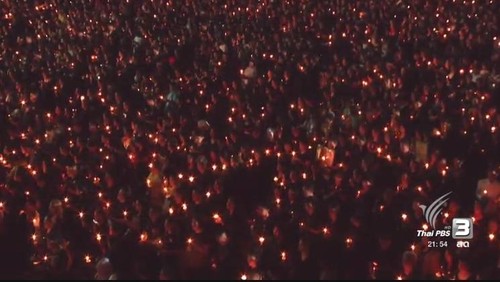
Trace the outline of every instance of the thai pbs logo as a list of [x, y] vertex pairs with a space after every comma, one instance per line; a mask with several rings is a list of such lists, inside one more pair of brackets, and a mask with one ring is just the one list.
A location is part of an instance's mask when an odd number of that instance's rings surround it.
[[446, 226], [442, 229], [436, 229], [436, 221], [442, 210], [444, 205], [447, 203], [452, 192], [448, 192], [437, 199], [428, 206], [422, 205], [418, 206], [422, 209], [425, 218], [428, 224], [433, 230], [428, 230], [428, 228], [417, 230], [417, 237], [448, 237], [452, 236], [453, 239], [457, 239], [462, 240], [472, 239], [473, 235], [473, 220], [470, 218], [454, 218], [452, 221], [452, 226]]

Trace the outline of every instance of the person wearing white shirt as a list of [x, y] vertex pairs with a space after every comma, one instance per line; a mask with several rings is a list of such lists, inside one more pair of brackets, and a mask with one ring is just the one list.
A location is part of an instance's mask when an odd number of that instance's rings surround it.
[[487, 178], [482, 179], [478, 181], [476, 193], [478, 199], [484, 198], [486, 197], [490, 199], [495, 200], [500, 196], [500, 183], [498, 179], [496, 171], [492, 170], [494, 171], [490, 171]]

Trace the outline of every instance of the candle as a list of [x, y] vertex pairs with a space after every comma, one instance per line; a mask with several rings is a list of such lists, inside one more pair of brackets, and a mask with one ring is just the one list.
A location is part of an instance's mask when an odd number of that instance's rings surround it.
[[222, 223], [222, 219], [218, 213], [214, 213], [212, 217], [215, 223], [219, 224]]
[[247, 276], [248, 275], [245, 274], [241, 275], [241, 280], [247, 280]]
[[345, 243], [346, 241], [346, 247], [349, 248], [351, 247], [353, 243], [353, 239], [349, 237], [347, 237]]
[[407, 214], [406, 213], [402, 213], [401, 216], [403, 222], [406, 222], [407, 220]]
[[325, 226], [322, 230], [322, 231], [325, 236], [329, 234], [329, 229], [326, 227]]
[[415, 251], [415, 247], [416, 249], [415, 244], [412, 244], [410, 247], [411, 251]]
[[194, 177], [192, 176], [189, 177], [189, 182], [192, 182], [190, 183], [194, 182]]
[[148, 237], [148, 234], [146, 232], [142, 232], [140, 236], [140, 242], [144, 242], [147, 241]]
[[85, 262], [89, 264], [92, 262], [90, 255], [85, 255], [84, 258]]
[[425, 231], [427, 231], [429, 227], [428, 225], [424, 223], [422, 226], [422, 229]]
[[263, 245], [265, 241], [265, 238], [261, 236], [258, 238], [260, 244]]
[[287, 252], [283, 251], [281, 253], [281, 259], [282, 261], [286, 261], [287, 257], [286, 253]]
[[401, 275], [399, 275], [398, 277], [397, 275], [397, 280], [403, 280]]
[[80, 211], [79, 214], [80, 219], [83, 219], [84, 215], [84, 213]]
[[206, 197], [207, 199], [210, 198], [211, 194], [210, 191], [207, 191], [206, 193]]
[[187, 209], [187, 204], [185, 203], [182, 204], [182, 208], [185, 212]]
[[495, 239], [495, 234], [491, 233], [488, 235], [489, 240], [492, 241]]
[[99, 233], [97, 233], [96, 236], [96, 240], [100, 243], [102, 239], [102, 235]]

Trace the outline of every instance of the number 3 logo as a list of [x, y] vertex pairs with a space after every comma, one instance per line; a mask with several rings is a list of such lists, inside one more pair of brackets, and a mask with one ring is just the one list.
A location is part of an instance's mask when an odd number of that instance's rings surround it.
[[473, 228], [472, 219], [468, 218], [454, 218], [452, 222], [452, 237], [455, 239], [472, 239], [473, 235]]

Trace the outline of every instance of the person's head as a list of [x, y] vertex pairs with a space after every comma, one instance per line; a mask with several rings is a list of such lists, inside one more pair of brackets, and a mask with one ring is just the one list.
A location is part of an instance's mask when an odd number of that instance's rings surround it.
[[96, 269], [95, 279], [98, 280], [109, 280], [110, 277], [113, 273], [113, 268], [110, 261], [107, 257], [105, 257], [101, 259], [97, 262]]
[[497, 173], [495, 170], [491, 170], [488, 174], [488, 178], [490, 182], [496, 182], [498, 180]]
[[59, 217], [62, 216], [63, 212], [63, 208], [61, 200], [55, 199], [51, 201], [49, 205], [49, 211], [51, 215]]
[[315, 208], [314, 204], [312, 200], [308, 200], [305, 204], [304, 206], [305, 208], [306, 213], [310, 216], [314, 214], [315, 210]]
[[471, 273], [470, 263], [463, 259], [460, 259], [458, 262], [458, 270], [459, 276], [461, 276], [465, 278], [469, 278], [468, 277]]
[[392, 244], [392, 239], [390, 235], [386, 233], [384, 233], [380, 235], [378, 239], [379, 246], [381, 250], [386, 251], [391, 248]]
[[123, 205], [126, 201], [126, 193], [124, 189], [120, 189], [117, 195], [117, 198], [118, 202], [122, 203]]
[[403, 270], [406, 275], [410, 275], [413, 272], [417, 262], [417, 256], [414, 252], [408, 251], [407, 251], [403, 254], [402, 261]]
[[226, 201], [226, 209], [231, 212], [234, 211], [235, 207], [235, 204], [234, 199], [230, 198]]
[[339, 208], [336, 206], [330, 206], [328, 209], [328, 215], [331, 222], [337, 222], [338, 218]]
[[247, 263], [249, 268], [252, 269], [256, 269], [258, 266], [258, 259], [256, 255], [255, 255], [252, 254], [247, 256]]
[[222, 246], [226, 246], [229, 242], [228, 237], [226, 233], [227, 232], [224, 232], [220, 233], [217, 237], [217, 242]]
[[191, 221], [191, 226], [192, 230], [196, 233], [201, 233], [203, 230], [200, 222], [197, 218], [193, 218]]
[[161, 212], [158, 208], [154, 207], [151, 207], [149, 211], [149, 218], [152, 222], [156, 222], [160, 219], [161, 213]]

